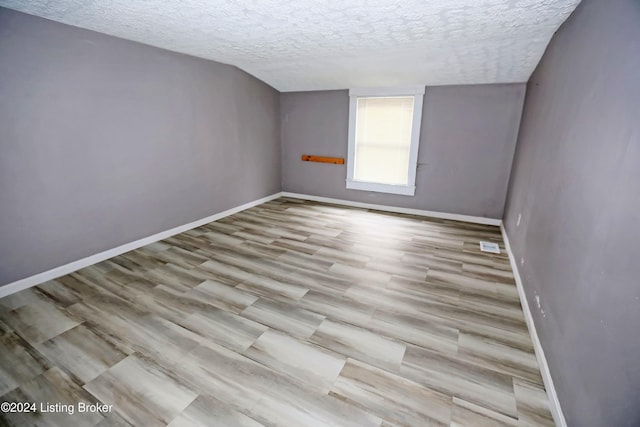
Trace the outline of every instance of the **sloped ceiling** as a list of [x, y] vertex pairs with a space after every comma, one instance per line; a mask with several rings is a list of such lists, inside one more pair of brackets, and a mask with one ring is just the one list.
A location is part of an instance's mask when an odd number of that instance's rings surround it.
[[171, 50], [235, 65], [282, 91], [339, 89], [367, 86], [477, 84], [527, 81], [553, 34], [581, 0], [58, 0], [0, 0], [2, 6], [64, 23]]

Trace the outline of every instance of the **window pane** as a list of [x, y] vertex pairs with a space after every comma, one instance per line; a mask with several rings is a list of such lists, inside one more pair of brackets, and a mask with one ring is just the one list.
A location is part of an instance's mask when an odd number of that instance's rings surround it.
[[408, 185], [409, 156], [411, 141], [411, 129], [413, 116], [414, 100], [413, 95], [408, 97], [374, 97], [357, 99], [355, 147], [354, 179], [358, 181], [400, 185]]

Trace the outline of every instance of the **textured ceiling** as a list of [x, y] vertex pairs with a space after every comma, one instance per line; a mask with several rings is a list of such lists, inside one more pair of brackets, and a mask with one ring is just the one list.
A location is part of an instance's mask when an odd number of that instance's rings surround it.
[[471, 84], [517, 82], [526, 82], [542, 55], [552, 35], [581, 0], [57, 0], [0, 0], [0, 5], [68, 24], [192, 55], [235, 65], [282, 91], [337, 89], [366, 86]]

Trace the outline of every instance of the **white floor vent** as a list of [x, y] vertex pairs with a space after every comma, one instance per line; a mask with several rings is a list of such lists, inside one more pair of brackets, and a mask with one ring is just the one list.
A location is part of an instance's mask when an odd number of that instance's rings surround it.
[[498, 244], [496, 243], [488, 242], [484, 241], [480, 241], [480, 249], [482, 252], [486, 252], [491, 253], [500, 254], [500, 249]]

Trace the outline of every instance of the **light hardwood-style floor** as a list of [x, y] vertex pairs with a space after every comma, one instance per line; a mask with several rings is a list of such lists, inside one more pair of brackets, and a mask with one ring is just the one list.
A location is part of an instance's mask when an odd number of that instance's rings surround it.
[[[388, 426], [553, 426], [544, 388], [499, 230], [495, 227], [362, 210], [281, 198], [4, 298], [0, 302], [0, 402], [101, 403], [114, 406], [111, 413], [0, 413], [0, 425], [113, 426]], [[478, 240], [498, 242], [504, 251], [499, 256], [479, 252]]]

